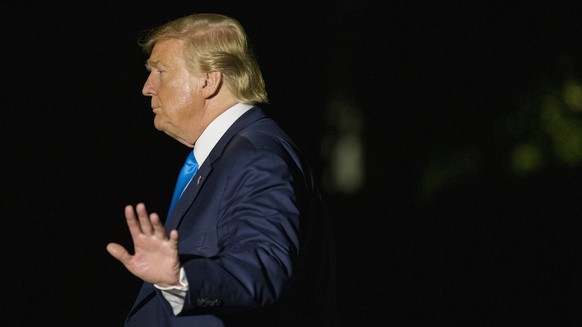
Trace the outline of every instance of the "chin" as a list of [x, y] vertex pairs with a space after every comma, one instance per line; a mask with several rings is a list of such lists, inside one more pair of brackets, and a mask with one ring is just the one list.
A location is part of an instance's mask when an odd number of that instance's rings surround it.
[[165, 131], [165, 129], [161, 123], [156, 119], [154, 119], [154, 127], [159, 131]]

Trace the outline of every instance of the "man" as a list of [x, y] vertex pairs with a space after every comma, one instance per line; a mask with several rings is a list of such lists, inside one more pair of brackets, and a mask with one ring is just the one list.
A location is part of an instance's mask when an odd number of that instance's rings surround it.
[[[126, 326], [192, 326], [261, 325], [306, 324], [317, 309], [305, 307], [299, 310], [293, 297], [301, 294], [297, 287], [314, 276], [306, 277], [303, 282], [298, 271], [304, 262], [316, 262], [304, 257], [308, 246], [305, 236], [314, 232], [311, 226], [318, 221], [312, 219], [317, 198], [310, 174], [289, 137], [254, 104], [268, 101], [260, 70], [249, 48], [244, 30], [235, 19], [215, 14], [196, 14], [172, 21], [152, 32], [142, 45], [150, 55], [146, 65], [150, 72], [143, 88], [143, 95], [151, 97], [155, 127], [193, 150], [194, 161], [189, 169], [196, 173], [186, 181], [187, 187], [182, 191], [178, 186], [164, 227], [158, 214], [148, 212], [144, 204], [125, 207], [125, 215], [134, 246], [134, 255], [118, 244], [110, 243], [107, 247], [108, 252], [144, 283], [126, 322]], [[300, 301], [309, 305], [320, 294], [314, 293]]]

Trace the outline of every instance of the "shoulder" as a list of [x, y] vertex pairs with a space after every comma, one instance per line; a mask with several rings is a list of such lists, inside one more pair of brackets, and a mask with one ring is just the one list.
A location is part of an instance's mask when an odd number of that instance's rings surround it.
[[220, 161], [220, 164], [223, 168], [244, 165], [257, 160], [276, 160], [277, 156], [281, 160], [289, 164], [293, 163], [298, 166], [301, 166], [299, 158], [299, 151], [291, 139], [275, 121], [269, 117], [258, 107], [254, 107], [241, 116], [231, 127], [221, 139], [211, 154], [211, 161], [218, 165]]
[[244, 152], [252, 156], [272, 154], [281, 157], [287, 158], [296, 156], [298, 151], [295, 145], [288, 135], [283, 131], [275, 121], [267, 117], [258, 120], [242, 129], [237, 132], [228, 146], [229, 150]]

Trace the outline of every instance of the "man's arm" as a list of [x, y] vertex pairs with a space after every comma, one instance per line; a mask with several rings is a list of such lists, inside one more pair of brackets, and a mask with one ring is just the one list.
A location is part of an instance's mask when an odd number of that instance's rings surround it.
[[262, 151], [254, 150], [245, 153], [244, 157], [232, 164], [222, 193], [220, 215], [217, 226], [220, 252], [212, 258], [202, 258], [198, 257], [182, 262], [190, 286], [186, 296], [183, 314], [196, 314], [204, 312], [248, 308], [271, 304], [279, 298], [293, 273], [293, 264], [298, 255], [299, 241], [299, 219], [301, 214], [295, 188], [305, 185], [298, 168], [273, 151]]

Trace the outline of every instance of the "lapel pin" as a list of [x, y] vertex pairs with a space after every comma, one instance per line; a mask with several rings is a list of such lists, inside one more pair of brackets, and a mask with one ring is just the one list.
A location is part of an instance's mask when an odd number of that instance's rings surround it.
[[202, 176], [199, 176], [197, 180], [197, 185], [200, 183]]

